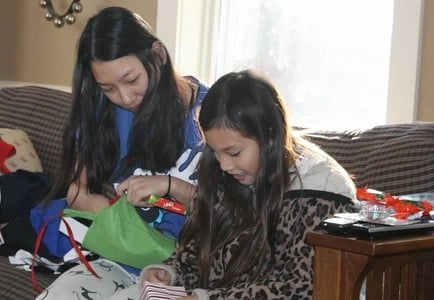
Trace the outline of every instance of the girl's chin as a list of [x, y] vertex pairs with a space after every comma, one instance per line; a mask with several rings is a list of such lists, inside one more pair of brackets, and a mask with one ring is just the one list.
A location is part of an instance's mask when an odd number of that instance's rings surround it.
[[245, 175], [233, 175], [234, 179], [241, 183], [241, 184], [246, 185], [250, 185], [252, 184], [251, 180], [252, 181], [249, 176]]

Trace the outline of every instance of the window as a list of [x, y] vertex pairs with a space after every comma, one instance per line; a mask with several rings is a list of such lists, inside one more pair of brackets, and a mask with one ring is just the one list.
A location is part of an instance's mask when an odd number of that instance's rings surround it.
[[[230, 71], [248, 68], [256, 68], [269, 77], [278, 88], [286, 102], [293, 125], [326, 129], [359, 128], [394, 122], [413, 122], [415, 113], [419, 35], [423, 1], [391, 0], [305, 0], [207, 0], [199, 2], [188, 0], [179, 2], [177, 14], [176, 39], [173, 51], [176, 65], [182, 73], [191, 73], [211, 83], [220, 76]], [[194, 36], [199, 37], [195, 43]]]

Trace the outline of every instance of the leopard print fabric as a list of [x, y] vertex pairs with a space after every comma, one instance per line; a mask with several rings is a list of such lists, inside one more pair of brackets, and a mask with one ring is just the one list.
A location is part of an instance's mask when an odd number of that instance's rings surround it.
[[[311, 299], [313, 286], [313, 258], [314, 252], [312, 247], [308, 245], [306, 236], [307, 232], [319, 229], [320, 221], [337, 212], [354, 211], [354, 202], [343, 196], [329, 192], [309, 191], [295, 191], [288, 193], [283, 201], [283, 207], [277, 228], [277, 237], [275, 243], [275, 251], [269, 257], [269, 267], [268, 274], [256, 282], [251, 281], [248, 274], [243, 276], [237, 285], [231, 288], [213, 288], [213, 284], [222, 276], [231, 257], [231, 249], [237, 248], [237, 239], [220, 250], [215, 258], [210, 277], [210, 289], [206, 291], [211, 299]], [[198, 287], [198, 271], [195, 252], [190, 244], [182, 255], [180, 262], [173, 262], [178, 278], [177, 284], [185, 286], [188, 291]], [[183, 277], [178, 275], [183, 273]]]

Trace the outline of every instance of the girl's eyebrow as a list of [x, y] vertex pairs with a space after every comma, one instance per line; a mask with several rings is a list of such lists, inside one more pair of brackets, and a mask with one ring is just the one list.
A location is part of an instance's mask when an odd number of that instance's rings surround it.
[[231, 145], [230, 145], [224, 148], [219, 150], [219, 151], [223, 151], [227, 152], [232, 150], [238, 146], [234, 144], [233, 144]]

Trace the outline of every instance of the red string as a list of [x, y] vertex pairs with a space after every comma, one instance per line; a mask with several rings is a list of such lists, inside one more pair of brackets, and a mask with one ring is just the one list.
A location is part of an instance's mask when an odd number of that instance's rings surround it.
[[42, 240], [46, 230], [48, 224], [58, 216], [50, 216], [44, 223], [38, 233], [35, 243], [34, 251], [32, 259], [31, 268], [31, 279], [32, 285], [34, 289], [37, 293], [41, 293], [42, 291], [37, 282], [35, 274], [35, 263], [36, 257], [39, 251], [39, 249], [42, 243]]
[[31, 268], [31, 279], [32, 285], [35, 291], [39, 294], [43, 291], [39, 286], [36, 279], [35, 270], [35, 263], [38, 252], [41, 245], [47, 227], [50, 222], [58, 217], [64, 223], [67, 230], [69, 239], [72, 245], [80, 259], [80, 260], [86, 267], [89, 272], [98, 278], [101, 278], [96, 272], [86, 258], [81, 249], [77, 244], [74, 237], [73, 232], [70, 226], [63, 216], [63, 212], [62, 210], [58, 216], [52, 216], [47, 219], [39, 231], [36, 240], [32, 259]]
[[[41, 293], [42, 291], [37, 282], [35, 274], [35, 263], [36, 257], [39, 251], [40, 245], [41, 247], [43, 237], [45, 233], [47, 226], [51, 221], [58, 217], [64, 223], [68, 233], [68, 237], [73, 247], [80, 259], [80, 260], [86, 267], [89, 272], [98, 278], [101, 278], [96, 272], [86, 258], [81, 249], [78, 245], [74, 237], [73, 232], [70, 226], [66, 220], [65, 220], [63, 215], [63, 211], [61, 211], [58, 216], [52, 216], [46, 220], [40, 230], [39, 230], [35, 244], [34, 250], [31, 267], [31, 279], [34, 290], [38, 293]], [[110, 206], [120, 199], [122, 195], [118, 195], [108, 201]]]
[[80, 259], [84, 265], [85, 265], [89, 272], [98, 278], [100, 278], [100, 277], [92, 267], [89, 262], [86, 258], [81, 250], [81, 249], [77, 244], [73, 235], [72, 229], [71, 228], [67, 221], [61, 215], [61, 221], [65, 224], [68, 234], [69, 239]]

